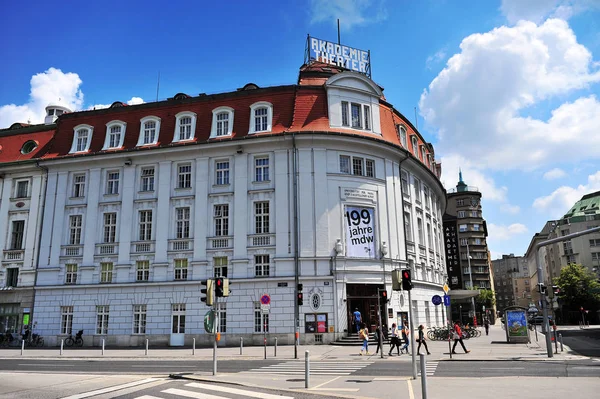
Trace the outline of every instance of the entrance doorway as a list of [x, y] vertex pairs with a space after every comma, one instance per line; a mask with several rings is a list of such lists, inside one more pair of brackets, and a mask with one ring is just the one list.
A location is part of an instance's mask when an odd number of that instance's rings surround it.
[[172, 331], [170, 337], [170, 346], [184, 346], [185, 330], [185, 320], [186, 304], [172, 304]]
[[[374, 331], [379, 320], [378, 311], [378, 288], [383, 289], [383, 285], [371, 284], [347, 284], [346, 287], [348, 322], [348, 330], [349, 334], [357, 334], [356, 324], [354, 324], [353, 314], [357, 309], [361, 316], [361, 322], [366, 324], [370, 332]], [[382, 320], [387, 320], [387, 316], [385, 312], [386, 305], [382, 304]]]

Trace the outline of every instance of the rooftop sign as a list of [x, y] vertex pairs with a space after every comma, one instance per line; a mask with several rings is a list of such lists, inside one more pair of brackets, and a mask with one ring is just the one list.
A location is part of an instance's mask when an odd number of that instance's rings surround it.
[[310, 60], [316, 60], [325, 63], [338, 66], [364, 74], [371, 78], [370, 55], [370, 51], [366, 51], [316, 38], [308, 36], [305, 58], [305, 64]]

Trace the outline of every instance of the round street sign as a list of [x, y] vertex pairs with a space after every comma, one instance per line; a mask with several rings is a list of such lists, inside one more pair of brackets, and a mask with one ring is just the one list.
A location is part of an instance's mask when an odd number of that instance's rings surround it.
[[434, 295], [432, 298], [432, 303], [436, 306], [441, 304], [442, 302], [442, 298], [438, 295]]
[[269, 305], [270, 303], [270, 296], [268, 294], [264, 294], [261, 298], [261, 304], [265, 305]]

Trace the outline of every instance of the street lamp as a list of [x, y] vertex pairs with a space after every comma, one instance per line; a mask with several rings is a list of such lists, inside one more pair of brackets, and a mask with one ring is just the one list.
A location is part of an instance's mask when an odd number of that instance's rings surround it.
[[[469, 272], [470, 280], [470, 289], [472, 290], [474, 289], [472, 275], [471, 265], [471, 261], [472, 257], [471, 257], [469, 248], [468, 239], [467, 240], [467, 256]], [[471, 298], [471, 305], [473, 313], [473, 320], [476, 321], [475, 311], [475, 301], [473, 295]]]

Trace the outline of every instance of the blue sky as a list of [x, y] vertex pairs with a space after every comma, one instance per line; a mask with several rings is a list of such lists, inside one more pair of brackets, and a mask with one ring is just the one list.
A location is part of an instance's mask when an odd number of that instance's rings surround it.
[[532, 235], [540, 230], [546, 220], [561, 217], [580, 196], [600, 189], [600, 61], [600, 0], [522, 0], [475, 1], [428, 0], [420, 1], [395, 0], [295, 1], [166, 2], [138, 1], [89, 3], [84, 5], [62, 5], [38, 1], [6, 3], [0, 16], [1, 57], [0, 70], [0, 129], [14, 122], [41, 122], [46, 104], [59, 101], [75, 109], [99, 108], [118, 100], [134, 104], [156, 100], [157, 76], [160, 71], [160, 100], [182, 91], [191, 95], [231, 91], [251, 81], [261, 86], [295, 83], [304, 55], [306, 34], [332, 41], [337, 40], [336, 17], [341, 19], [341, 37], [343, 44], [371, 51], [373, 79], [385, 88], [386, 98], [414, 123], [416, 106], [420, 132], [435, 145], [437, 161], [442, 161], [442, 180], [448, 189], [456, 184], [460, 166], [467, 184], [479, 187], [483, 195], [484, 214], [489, 227], [488, 243], [494, 259], [504, 253], [524, 254]]

